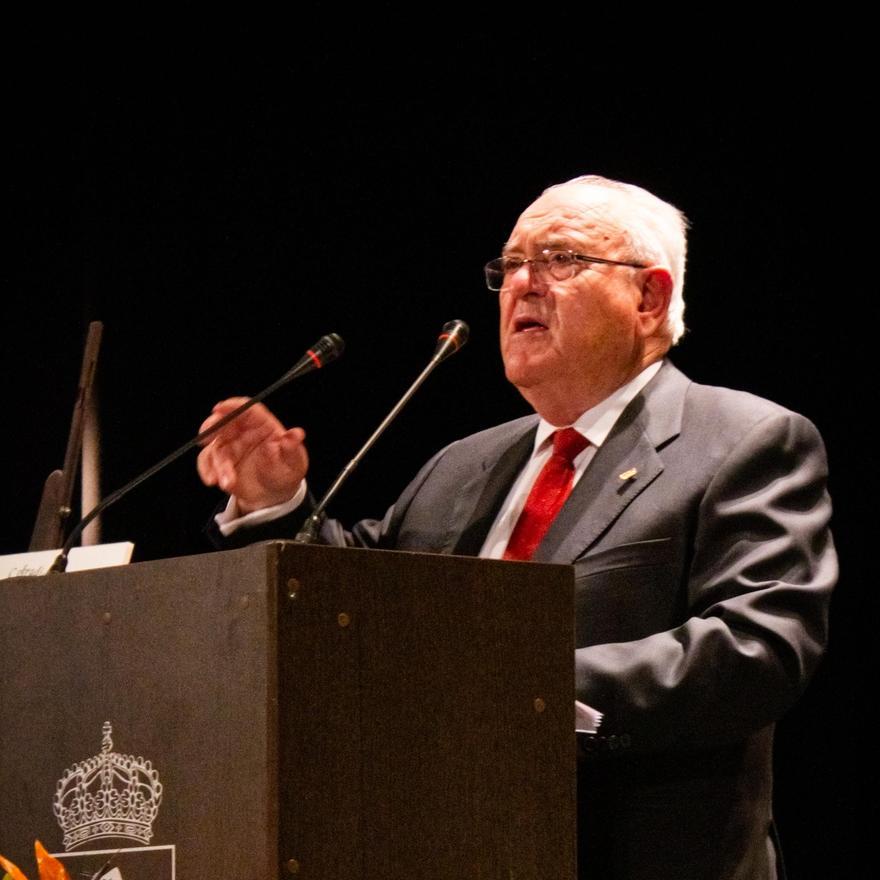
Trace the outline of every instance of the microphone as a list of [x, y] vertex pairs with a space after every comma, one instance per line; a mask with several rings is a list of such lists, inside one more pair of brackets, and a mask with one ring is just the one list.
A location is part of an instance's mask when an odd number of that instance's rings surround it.
[[354, 469], [438, 364], [462, 348], [469, 338], [469, 327], [463, 320], [454, 320], [445, 324], [438, 339], [434, 354], [428, 364], [351, 461], [345, 467], [336, 478], [313, 512], [305, 521], [294, 541], [300, 544], [310, 544], [316, 540], [323, 517], [325, 508]]
[[[320, 368], [339, 358], [343, 354], [345, 346], [343, 339], [337, 333], [330, 333], [320, 338], [302, 357], [297, 363], [279, 382], [283, 382]], [[271, 393], [268, 389], [260, 394]], [[274, 387], [280, 387], [277, 382]]]
[[96, 505], [75, 527], [49, 571], [54, 573], [66, 571], [69, 552], [83, 531], [94, 519], [140, 484], [154, 475], [188, 451], [197, 446], [241, 414], [289, 382], [326, 365], [341, 356], [344, 350], [344, 342], [338, 334], [332, 333], [320, 338], [300, 359], [290, 370], [265, 389], [200, 433], [178, 449]]
[[458, 319], [445, 323], [439, 336], [433, 357], [438, 358], [438, 363], [460, 350], [468, 340], [469, 334], [469, 327], [464, 321]]

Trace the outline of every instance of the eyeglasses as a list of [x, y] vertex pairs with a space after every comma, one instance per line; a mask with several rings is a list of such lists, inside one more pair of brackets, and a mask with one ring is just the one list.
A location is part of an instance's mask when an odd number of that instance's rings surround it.
[[647, 264], [613, 260], [583, 255], [567, 250], [543, 249], [538, 257], [524, 258], [509, 256], [497, 258], [487, 263], [484, 268], [486, 282], [489, 289], [493, 291], [501, 291], [508, 277], [517, 271], [525, 264], [530, 263], [539, 280], [544, 281], [551, 279], [557, 281], [569, 280], [575, 275], [579, 263], [594, 263], [625, 266], [636, 268], [646, 268]]

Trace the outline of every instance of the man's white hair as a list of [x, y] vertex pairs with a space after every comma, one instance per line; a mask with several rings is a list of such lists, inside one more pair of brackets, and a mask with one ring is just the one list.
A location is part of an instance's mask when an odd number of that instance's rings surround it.
[[686, 259], [688, 219], [680, 210], [640, 187], [595, 175], [584, 175], [550, 187], [546, 191], [575, 184], [613, 191], [617, 195], [623, 197], [623, 203], [609, 205], [611, 218], [628, 237], [631, 251], [629, 258], [635, 261], [662, 265], [669, 269], [674, 284], [667, 317], [667, 325], [672, 345], [677, 344], [685, 330], [684, 317], [685, 305], [683, 295]]

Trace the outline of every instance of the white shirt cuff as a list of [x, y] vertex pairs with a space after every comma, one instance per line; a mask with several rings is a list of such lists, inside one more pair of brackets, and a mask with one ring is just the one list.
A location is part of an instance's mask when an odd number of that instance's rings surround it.
[[590, 733], [593, 734], [597, 733], [603, 719], [603, 713], [579, 701], [575, 701], [576, 732]]
[[243, 515], [239, 514], [238, 505], [235, 496], [230, 496], [226, 509], [215, 516], [215, 521], [222, 535], [227, 537], [240, 528], [245, 528], [267, 523], [288, 514], [302, 504], [305, 499], [307, 491], [306, 480], [302, 480], [294, 496], [287, 501], [280, 504], [260, 509]]

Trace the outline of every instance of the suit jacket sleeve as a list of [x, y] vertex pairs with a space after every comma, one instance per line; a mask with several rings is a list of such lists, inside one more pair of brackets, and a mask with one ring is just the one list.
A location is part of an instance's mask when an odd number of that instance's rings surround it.
[[[319, 537], [321, 543], [341, 547], [345, 546], [378, 549], [395, 549], [399, 526], [421, 486], [430, 477], [446, 450], [437, 453], [423, 467], [406, 488], [400, 497], [381, 520], [369, 519], [361, 520], [349, 531], [337, 520], [328, 518], [323, 521]], [[242, 527], [227, 536], [221, 535], [213, 515], [206, 525], [205, 532], [210, 542], [218, 549], [234, 549], [267, 540], [293, 540], [316, 505], [315, 499], [309, 494], [301, 505], [285, 515], [258, 525]], [[224, 509], [225, 503], [215, 510], [215, 514]]]
[[804, 418], [779, 409], [756, 424], [729, 450], [697, 499], [679, 595], [683, 606], [680, 625], [634, 640], [589, 645], [576, 651], [576, 690], [579, 699], [606, 712], [602, 735], [619, 739], [635, 752], [718, 744], [736, 741], [779, 718], [800, 695], [824, 647], [827, 628], [827, 601], [836, 576], [836, 559], [828, 527], [831, 505], [825, 488], [826, 466], [822, 443], [814, 427]]

